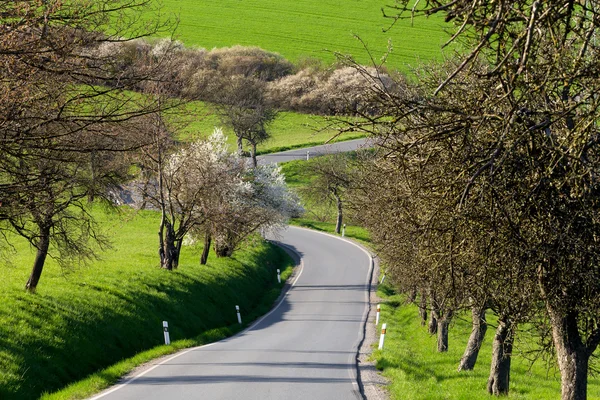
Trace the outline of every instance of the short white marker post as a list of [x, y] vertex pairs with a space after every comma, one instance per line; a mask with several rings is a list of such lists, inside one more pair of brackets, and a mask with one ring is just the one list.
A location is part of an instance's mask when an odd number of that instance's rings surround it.
[[165, 344], [168, 345], [170, 344], [170, 338], [168, 330], [168, 323], [167, 321], [163, 321], [163, 327]]
[[381, 350], [383, 349], [385, 336], [386, 332], [386, 325], [388, 325], [384, 323], [382, 326], [381, 334], [379, 344], [378, 349]]
[[281, 280], [280, 269], [277, 269], [277, 275], [278, 283], [281, 283]]
[[379, 323], [380, 315], [380, 306], [378, 303], [377, 308], [376, 319], [376, 323], [375, 321], [376, 327]]
[[238, 305], [234, 306], [236, 307], [237, 317], [239, 324], [242, 324], [242, 318], [241, 320], [240, 310]]
[[343, 224], [342, 231], [342, 237], [345, 237], [345, 232], [346, 224]]
[[386, 275], [384, 274], [381, 280], [380, 284], [384, 284], [383, 283], [385, 279]]
[[310, 155], [310, 151], [307, 151], [306, 156], [306, 160], [309, 161]]

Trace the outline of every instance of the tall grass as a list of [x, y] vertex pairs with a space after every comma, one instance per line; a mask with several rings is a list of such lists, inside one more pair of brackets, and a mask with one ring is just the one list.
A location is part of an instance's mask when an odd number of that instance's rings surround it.
[[[17, 240], [8, 261], [0, 264], [0, 399], [35, 399], [43, 392], [56, 390], [118, 361], [159, 345], [163, 342], [162, 321], [168, 320], [172, 340], [193, 339], [186, 344], [191, 345], [226, 335], [236, 330], [235, 304], [239, 304], [242, 312], [249, 319], [270, 307], [264, 302], [265, 296], [272, 303], [281, 287], [277, 285], [275, 269], [279, 268], [289, 273], [292, 261], [282, 250], [255, 237], [243, 251], [235, 252], [233, 258], [218, 259], [212, 253], [207, 266], [200, 266], [198, 260], [200, 248], [194, 246], [184, 247], [179, 268], [171, 272], [159, 268], [157, 239], [158, 215], [154, 212], [125, 212], [119, 216], [93, 211], [113, 240], [114, 248], [100, 255], [101, 259], [86, 266], [63, 271], [52, 259], [47, 262], [37, 293], [33, 296], [23, 290], [33, 259], [33, 251], [22, 241]], [[158, 350], [157, 355], [171, 350]], [[179, 342], [178, 347], [187, 343]]]

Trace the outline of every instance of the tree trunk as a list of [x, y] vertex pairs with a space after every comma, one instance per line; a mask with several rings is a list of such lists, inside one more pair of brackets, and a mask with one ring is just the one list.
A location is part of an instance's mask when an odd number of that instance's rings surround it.
[[30, 276], [26, 284], [25, 289], [32, 293], [36, 290], [39, 280], [40, 279], [48, 252], [50, 241], [50, 227], [48, 226], [46, 227], [40, 227], [40, 237], [36, 245], [37, 249], [36, 257], [34, 263]]
[[437, 352], [448, 352], [448, 336], [449, 320], [445, 318], [438, 319], [437, 338]]
[[335, 231], [336, 234], [340, 234], [341, 232], [342, 225], [343, 221], [343, 216], [342, 201], [340, 196], [334, 191], [333, 194], [336, 200], [337, 208], [337, 215]]
[[256, 168], [257, 166], [257, 157], [256, 153], [257, 151], [257, 147], [256, 143], [252, 143], [252, 151], [251, 158], [252, 156], [253, 167]]
[[505, 317], [501, 317], [498, 321], [498, 325], [493, 342], [493, 350], [490, 375], [488, 380], [487, 387], [488, 393], [498, 396], [503, 395], [508, 395], [509, 389], [510, 373], [510, 369], [513, 341], [513, 326], [509, 319]]
[[237, 149], [239, 156], [243, 156], [243, 139], [241, 135], [239, 136], [237, 136]]
[[201, 255], [200, 262], [201, 265], [206, 265], [210, 249], [212, 239], [211, 236], [210, 231], [207, 230], [205, 233], [204, 242], [204, 247]]
[[425, 291], [421, 291], [419, 307], [419, 314], [421, 322], [421, 326], [425, 326], [427, 323], [427, 298], [425, 294]]
[[579, 331], [577, 320], [577, 316], [575, 312], [570, 312], [566, 316], [561, 315], [549, 306], [547, 306], [551, 319], [553, 339], [557, 354], [558, 363], [561, 374], [561, 400], [587, 400], [587, 388], [589, 357], [595, 349], [589, 349], [583, 343]]
[[161, 268], [169, 270], [176, 268], [177, 250], [175, 243], [175, 233], [172, 224], [167, 220], [165, 220], [164, 227], [164, 238], [161, 237], [161, 247], [159, 251], [161, 260]]
[[477, 360], [478, 354], [487, 330], [487, 325], [485, 313], [485, 308], [477, 307], [472, 307], [472, 331], [465, 350], [458, 367], [458, 371], [469, 370], [473, 370]]
[[437, 352], [448, 352], [448, 335], [449, 325], [451, 321], [453, 315], [453, 311], [444, 311], [442, 317], [437, 316]]
[[432, 333], [432, 335], [437, 333], [438, 325], [437, 321], [439, 314], [439, 310], [438, 310], [436, 302], [434, 301], [432, 296], [430, 296], [431, 302], [431, 307], [430, 318], [428, 326], [428, 330], [431, 335]]
[[173, 267], [174, 269], [178, 268], [180, 255], [181, 253], [181, 249], [183, 240], [177, 240], [175, 243], [174, 248], [173, 263]]

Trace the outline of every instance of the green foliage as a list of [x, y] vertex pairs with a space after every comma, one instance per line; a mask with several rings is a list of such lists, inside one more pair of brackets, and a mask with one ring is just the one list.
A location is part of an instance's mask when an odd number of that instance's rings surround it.
[[[381, 304], [381, 323], [387, 323], [387, 331], [384, 350], [374, 350], [373, 357], [376, 361], [376, 366], [391, 382], [389, 389], [392, 399], [415, 400], [436, 400], [440, 399], [457, 400], [488, 399], [497, 398], [486, 393], [486, 384], [489, 373], [491, 358], [491, 344], [495, 328], [496, 319], [492, 316], [488, 317], [489, 328], [474, 370], [458, 372], [457, 367], [471, 331], [471, 322], [467, 315], [459, 315], [449, 329], [449, 353], [437, 353], [436, 337], [428, 334], [427, 328], [419, 325], [418, 308], [414, 305], [407, 305], [404, 296], [396, 294], [385, 284], [378, 287], [378, 294], [383, 300]], [[540, 359], [530, 369], [530, 362], [519, 352], [535, 347], [533, 339], [518, 336], [512, 361], [509, 399], [557, 399], [560, 395], [560, 375], [553, 363], [550, 368]], [[600, 400], [600, 378], [592, 377], [588, 384], [588, 400]]]
[[[269, 153], [323, 144], [335, 136], [338, 132], [328, 121], [325, 117], [293, 112], [281, 112], [270, 126], [269, 131], [271, 138], [258, 146], [258, 154]], [[190, 114], [194, 116], [194, 120], [177, 136], [180, 141], [190, 141], [198, 136], [207, 137], [212, 133], [215, 127], [222, 127], [232, 151], [236, 148], [236, 136], [231, 128], [224, 126], [217, 114], [206, 103], [197, 101], [188, 105]], [[348, 132], [336, 137], [334, 141], [349, 140], [364, 137], [365, 134]]]
[[[134, 366], [155, 356], [169, 353], [178, 349], [224, 337], [238, 330], [234, 305], [239, 304], [247, 322], [269, 309], [280, 290], [275, 278], [275, 268], [282, 269], [284, 278], [290, 274], [291, 260], [282, 250], [256, 238], [230, 259], [211, 256], [207, 266], [199, 266], [200, 246], [183, 246], [179, 269], [169, 272], [159, 268], [157, 228], [159, 219], [158, 213], [124, 211], [120, 218], [93, 210], [94, 215], [114, 241], [112, 251], [101, 254], [102, 259], [85, 267], [74, 270], [61, 269], [54, 260], [48, 260], [41, 284], [34, 296], [23, 291], [34, 253], [25, 242], [17, 240], [9, 261], [0, 264], [0, 272], [3, 278], [0, 284], [0, 399], [33, 399], [45, 391], [53, 391], [137, 353], [152, 349], [91, 377], [84, 396], [114, 381]], [[174, 342], [173, 346], [160, 346], [163, 340], [162, 320], [169, 321], [171, 336]]]
[[406, 70], [408, 65], [414, 65], [419, 60], [441, 59], [440, 47], [447, 38], [443, 31], [448, 25], [439, 16], [434, 16], [412, 27], [410, 19], [399, 20], [392, 31], [383, 31], [392, 24], [392, 20], [383, 18], [381, 8], [385, 3], [379, 0], [354, 1], [349, 4], [331, 0], [322, 1], [310, 0], [225, 0], [219, 2], [190, 0], [163, 0], [165, 10], [179, 15], [178, 39], [189, 46], [194, 45], [208, 49], [235, 45], [256, 46], [282, 54], [286, 58], [296, 63], [304, 57], [312, 57], [331, 62], [335, 59], [334, 51], [354, 55], [360, 63], [371, 64], [370, 59], [361, 42], [355, 39], [354, 35], [360, 36], [378, 61], [387, 50], [389, 38], [393, 49], [387, 63], [393, 67]]

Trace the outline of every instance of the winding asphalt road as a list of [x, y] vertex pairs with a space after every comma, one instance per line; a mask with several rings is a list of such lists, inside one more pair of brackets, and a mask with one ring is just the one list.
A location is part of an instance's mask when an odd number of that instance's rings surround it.
[[356, 375], [356, 363], [357, 349], [363, 334], [364, 324], [368, 310], [368, 285], [372, 262], [370, 256], [356, 245], [336, 237], [300, 228], [290, 227], [277, 241], [301, 256], [302, 262], [293, 286], [274, 310], [245, 331], [231, 338], [209, 345], [181, 352], [125, 382], [93, 398], [106, 400], [145, 399], [207, 399], [264, 400], [269, 399], [336, 400], [360, 399]]
[[273, 163], [277, 163], [301, 159], [306, 159], [308, 151], [310, 158], [323, 155], [336, 153], [353, 151], [361, 148], [365, 148], [373, 146], [368, 139], [356, 139], [353, 140], [304, 148], [269, 154], [262, 155], [257, 158], [259, 164]]

